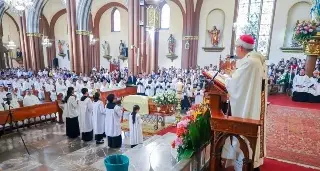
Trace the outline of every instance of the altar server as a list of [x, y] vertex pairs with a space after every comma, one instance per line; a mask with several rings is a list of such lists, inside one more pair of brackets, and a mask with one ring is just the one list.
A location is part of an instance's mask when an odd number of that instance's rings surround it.
[[106, 92], [110, 90], [109, 87], [108, 82], [105, 80], [104, 80], [100, 88], [100, 92]]
[[148, 83], [144, 86], [146, 87], [145, 90], [145, 95], [150, 97], [154, 96], [154, 85], [151, 79], [149, 79]]
[[82, 136], [81, 136], [83, 141], [91, 141], [93, 138], [93, 129], [92, 118], [92, 114], [93, 108], [91, 98], [90, 100], [88, 90], [87, 88], [83, 88], [81, 91], [83, 95], [80, 100], [79, 103], [79, 121], [80, 129]]
[[145, 95], [145, 91], [144, 82], [142, 78], [139, 78], [136, 83], [137, 85], [137, 95]]
[[23, 101], [23, 105], [24, 107], [31, 106], [35, 105], [40, 104], [40, 101], [38, 97], [32, 94], [32, 90], [28, 90], [30, 89], [26, 90], [26, 95], [24, 97]]
[[79, 124], [78, 117], [78, 112], [79, 114], [78, 108], [78, 104], [76, 100], [76, 98], [74, 94], [74, 89], [73, 87], [69, 87], [67, 91], [67, 93], [63, 101], [65, 105], [64, 106], [63, 114], [66, 118], [66, 135], [70, 138], [77, 138], [80, 134]]
[[195, 104], [201, 104], [203, 102], [204, 94], [204, 90], [199, 87], [201, 86], [197, 86], [197, 90], [194, 92], [195, 100]]
[[319, 70], [318, 72], [317, 70], [313, 72], [313, 76], [314, 77], [310, 78], [310, 84], [308, 92], [309, 92], [309, 99], [308, 101], [312, 103], [320, 103], [320, 83]]
[[[265, 58], [262, 54], [253, 51], [254, 47], [254, 38], [249, 35], [242, 35], [236, 42], [236, 54], [240, 59], [237, 64], [237, 70], [233, 73], [231, 77], [226, 80], [226, 87], [228, 91], [231, 106], [232, 116], [242, 118], [252, 119], [257, 120], [261, 120], [263, 128], [265, 126], [263, 122], [265, 119], [265, 112], [262, 112], [261, 107], [262, 98], [261, 94], [266, 87], [263, 83], [266, 78], [266, 71]], [[227, 138], [227, 139], [223, 148], [221, 157], [226, 159], [226, 166], [230, 165], [234, 166], [235, 171], [239, 171], [242, 170], [244, 156], [243, 153], [240, 149], [240, 144], [237, 140], [237, 138]], [[265, 143], [259, 140], [263, 135], [264, 137], [264, 132], [259, 129], [257, 143], [255, 149], [255, 158], [251, 160], [253, 160], [254, 168], [258, 168], [259, 166], [263, 164], [263, 160], [265, 147]], [[252, 156], [252, 150], [253, 149], [249, 148], [249, 156]], [[250, 148], [248, 139], [243, 138]]]
[[63, 95], [63, 97], [66, 95], [67, 87], [66, 87], [61, 79], [59, 79], [57, 84], [56, 85], [56, 91], [58, 95], [61, 94]]
[[115, 95], [113, 94], [109, 94], [107, 97], [107, 101], [108, 101], [106, 109], [105, 126], [105, 133], [108, 139], [108, 146], [111, 148], [120, 148], [122, 144], [121, 129], [121, 120], [123, 113], [121, 107], [117, 106], [115, 102]]
[[130, 138], [130, 142], [131, 148], [132, 148], [138, 145], [143, 143], [142, 122], [143, 124], [143, 122], [140, 115], [138, 113], [140, 109], [140, 107], [138, 105], [134, 105], [133, 110], [133, 111], [129, 117], [129, 122]]
[[301, 69], [299, 73], [299, 75], [296, 75], [293, 80], [293, 94], [292, 99], [293, 101], [302, 102], [307, 102], [308, 100], [308, 95], [309, 97], [308, 91], [310, 84], [310, 78], [306, 75], [305, 74], [305, 70], [303, 69]]
[[97, 92], [96, 92], [93, 97], [93, 131], [95, 136], [96, 144], [103, 144], [104, 142], [103, 138], [105, 130], [105, 120], [106, 110], [105, 110], [103, 102], [100, 99], [100, 94]]

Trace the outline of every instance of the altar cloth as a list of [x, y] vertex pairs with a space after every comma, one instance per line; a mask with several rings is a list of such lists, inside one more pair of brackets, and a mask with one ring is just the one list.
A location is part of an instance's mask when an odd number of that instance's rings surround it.
[[149, 107], [148, 105], [149, 97], [145, 96], [137, 95], [128, 95], [130, 96], [125, 96], [122, 101], [122, 105], [124, 109], [130, 112], [132, 112], [133, 106], [135, 105], [139, 105], [140, 109], [139, 113], [140, 115], [144, 115], [149, 114]]

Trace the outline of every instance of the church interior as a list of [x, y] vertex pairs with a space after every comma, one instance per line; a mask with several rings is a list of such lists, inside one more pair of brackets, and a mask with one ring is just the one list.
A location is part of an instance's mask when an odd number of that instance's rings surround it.
[[[27, 171], [120, 170], [120, 166], [131, 171], [199, 170], [222, 171], [226, 170], [299, 171], [320, 171], [320, 0], [93, 0], [0, 0], [0, 171]], [[122, 157], [115, 160], [111, 157]]]

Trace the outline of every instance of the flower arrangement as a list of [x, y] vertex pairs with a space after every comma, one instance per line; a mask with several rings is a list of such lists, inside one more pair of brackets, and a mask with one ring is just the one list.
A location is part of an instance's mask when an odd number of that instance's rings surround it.
[[298, 21], [294, 30], [295, 30], [294, 35], [294, 39], [300, 43], [301, 45], [305, 45], [306, 42], [311, 39], [311, 37], [316, 35], [317, 31], [317, 28], [319, 28], [320, 24], [314, 21], [301, 21], [303, 22]]
[[178, 103], [178, 99], [175, 92], [166, 92], [164, 93], [160, 93], [156, 95], [152, 98], [153, 102], [158, 106], [171, 105], [177, 105]]
[[211, 117], [210, 111], [206, 105], [202, 104], [200, 105], [195, 105], [188, 111], [186, 116], [182, 118], [180, 122], [177, 125], [177, 129], [176, 133], [177, 137], [172, 143], [172, 148], [177, 148], [178, 156], [177, 155], [178, 160], [186, 159], [191, 158], [193, 154], [210, 141], [211, 137], [210, 115]]

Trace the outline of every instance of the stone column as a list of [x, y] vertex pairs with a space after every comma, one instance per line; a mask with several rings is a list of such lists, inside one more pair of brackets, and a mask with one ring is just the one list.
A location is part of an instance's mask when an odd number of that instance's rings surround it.
[[[134, 73], [135, 75], [139, 73], [140, 72], [141, 62], [141, 56], [140, 50], [138, 53], [138, 47], [141, 51], [140, 46], [140, 30], [139, 26], [140, 14], [140, 4], [139, 0], [133, 0], [134, 2], [134, 18], [133, 22], [134, 26], [134, 46], [135, 44], [134, 53], [134, 62], [133, 60], [134, 66]], [[140, 55], [140, 57], [138, 60], [138, 56]], [[138, 54], [139, 52], [140, 54]]]
[[[141, 25], [140, 28], [140, 53], [141, 51], [140, 58], [141, 58], [140, 60], [141, 66], [140, 64], [141, 72], [145, 72], [149, 73], [151, 72], [147, 72], [147, 68], [146, 61], [147, 63], [146, 46], [146, 32], [145, 25]], [[146, 8], [144, 6], [140, 6], [140, 20], [142, 21], [146, 21]], [[144, 22], [143, 24], [145, 24]], [[139, 24], [140, 26], [140, 23]]]
[[3, 35], [3, 29], [1, 21], [0, 23], [0, 68], [2, 69], [6, 68], [4, 56], [4, 47], [2, 39]]
[[[203, 0], [197, 0], [195, 5], [193, 0], [187, 0], [185, 1], [186, 9], [186, 14], [183, 33], [183, 37], [182, 64], [182, 68], [188, 68], [190, 67], [195, 68], [197, 64], [198, 44], [199, 27], [200, 13], [203, 1]], [[188, 48], [185, 47], [187, 44]]]
[[79, 64], [77, 56], [77, 50], [76, 31], [76, 0], [66, 0], [67, 4], [67, 12], [68, 26], [69, 38], [69, 42], [70, 58], [71, 70], [76, 72], [79, 73], [79, 69], [77, 68]]
[[128, 54], [128, 67], [129, 71], [134, 73], [135, 72], [134, 57], [134, 52], [132, 48], [131, 50], [131, 46], [134, 45], [134, 0], [129, 0], [128, 3], [128, 16], [129, 24], [128, 29], [129, 27], [129, 31]]
[[148, 73], [152, 73], [150, 72], [155, 71], [158, 69], [158, 58], [159, 38], [160, 18], [160, 16], [159, 1], [147, 1], [148, 5], [146, 11], [146, 30], [147, 28], [146, 35], [146, 44], [147, 42], [146, 49], [146, 69]]
[[29, 63], [29, 68], [31, 68], [33, 70], [37, 71], [44, 68], [44, 63], [42, 59], [43, 59], [43, 54], [39, 53], [41, 52], [40, 48], [42, 48], [41, 43], [41, 36], [43, 36], [39, 33], [27, 33], [28, 49], [26, 50], [30, 51], [30, 55], [31, 63]]
[[26, 19], [25, 15], [24, 15], [20, 17], [20, 26], [19, 24], [20, 30], [20, 45], [23, 58], [23, 65], [25, 69], [27, 69], [31, 67], [30, 65], [31, 63], [29, 56], [30, 56], [29, 53], [30, 51], [26, 49], [28, 49], [28, 45], [26, 33]]

